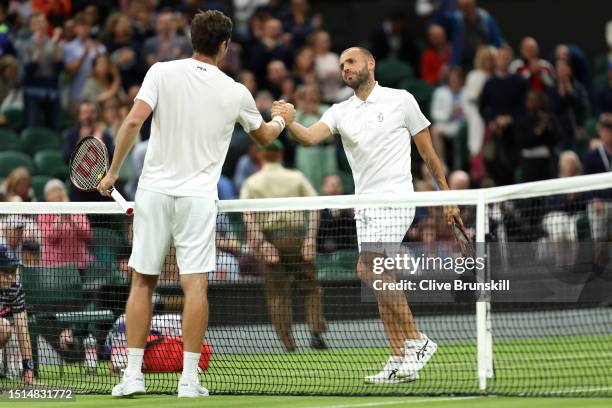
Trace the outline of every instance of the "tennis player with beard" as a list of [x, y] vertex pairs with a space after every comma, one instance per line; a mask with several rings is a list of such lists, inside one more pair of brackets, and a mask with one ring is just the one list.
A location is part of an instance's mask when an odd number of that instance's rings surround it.
[[207, 299], [208, 273], [215, 270], [215, 226], [217, 210], [217, 185], [236, 121], [260, 144], [266, 145], [275, 140], [291, 117], [274, 117], [271, 122], [264, 122], [248, 89], [223, 73], [217, 66], [227, 53], [232, 29], [232, 21], [220, 11], [209, 11], [196, 14], [191, 22], [191, 39], [194, 52], [191, 58], [154, 64], [148, 71], [130, 112], [119, 129], [114, 158], [107, 174], [98, 187], [100, 194], [107, 196], [129, 151], [133, 145], [146, 118], [152, 113], [151, 135], [136, 195], [133, 228], [133, 247], [128, 266], [134, 269], [126, 311], [126, 325], [128, 361], [122, 380], [112, 391], [113, 397], [145, 393], [144, 378], [141, 369], [152, 313], [152, 295], [171, 241], [175, 246], [184, 298], [182, 325], [184, 348], [183, 372], [178, 384], [178, 397], [196, 397], [208, 395], [208, 391], [200, 385], [197, 370], [202, 342], [208, 321], [208, 304]]
[[[428, 127], [430, 123], [422, 113], [415, 99], [409, 92], [380, 86], [374, 79], [375, 61], [368, 49], [357, 47], [346, 49], [340, 56], [340, 67], [344, 82], [354, 90], [354, 95], [346, 101], [335, 104], [323, 115], [320, 121], [307, 128], [295, 122], [289, 123], [288, 128], [301, 145], [314, 145], [335, 134], [340, 134], [356, 185], [356, 194], [377, 194], [407, 192], [413, 192], [411, 169], [411, 139], [413, 139], [420, 154], [432, 173], [439, 187], [444, 190], [448, 189], [442, 165], [433, 148]], [[392, 353], [381, 372], [364, 378], [367, 383], [390, 384], [417, 380], [419, 371], [436, 351], [437, 345], [417, 328], [403, 292], [396, 294], [375, 291], [380, 314]], [[390, 282], [394, 281], [393, 272], [375, 276], [372, 271], [372, 259], [381, 254], [369, 249], [365, 252], [362, 247], [363, 243], [401, 243], [414, 218], [415, 208], [386, 208], [357, 209], [355, 215], [360, 253], [357, 269], [359, 278], [372, 288], [373, 279], [382, 279]], [[448, 206], [444, 209], [449, 223], [454, 221], [462, 225], [459, 210], [456, 206]], [[281, 101], [274, 104], [272, 115], [278, 115], [292, 111], [292, 106]]]

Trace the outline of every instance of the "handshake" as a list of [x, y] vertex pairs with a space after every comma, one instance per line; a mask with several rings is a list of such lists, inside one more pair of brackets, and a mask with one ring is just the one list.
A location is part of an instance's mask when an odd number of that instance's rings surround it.
[[284, 120], [288, 127], [295, 119], [296, 111], [294, 105], [290, 103], [288, 103], [283, 100], [279, 100], [274, 102], [273, 103], [271, 111], [271, 115], [273, 118], [277, 116], [281, 116]]

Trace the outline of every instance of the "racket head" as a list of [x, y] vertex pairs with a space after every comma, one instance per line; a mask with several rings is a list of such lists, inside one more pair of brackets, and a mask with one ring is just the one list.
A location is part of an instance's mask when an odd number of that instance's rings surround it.
[[453, 221], [451, 225], [452, 231], [456, 241], [464, 258], [469, 258], [476, 259], [476, 253], [474, 244], [473, 239], [468, 233], [464, 227], [456, 222]]
[[83, 191], [95, 191], [100, 181], [106, 174], [108, 167], [108, 153], [106, 147], [102, 141], [92, 136], [89, 136], [84, 138], [78, 143], [73, 152], [70, 159], [69, 170], [71, 181], [76, 188]]

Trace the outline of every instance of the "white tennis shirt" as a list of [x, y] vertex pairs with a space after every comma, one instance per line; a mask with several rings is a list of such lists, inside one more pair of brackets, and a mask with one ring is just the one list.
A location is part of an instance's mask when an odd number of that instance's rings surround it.
[[340, 134], [347, 157], [352, 170], [356, 193], [363, 194], [411, 192], [413, 188], [411, 170], [411, 137], [431, 124], [421, 111], [413, 95], [404, 90], [400, 90], [379, 86], [378, 82], [366, 100], [362, 101], [355, 95], [343, 102], [335, 104], [323, 114], [321, 121], [325, 123], [333, 134]]
[[180, 60], [157, 63], [150, 68], [136, 97], [149, 105], [153, 111], [150, 139], [138, 188], [175, 196], [192, 196], [217, 198], [217, 185], [228, 149], [235, 123], [240, 123], [246, 132], [258, 129], [263, 120], [255, 105], [254, 99], [246, 87], [236, 82], [214, 66], [189, 58]]

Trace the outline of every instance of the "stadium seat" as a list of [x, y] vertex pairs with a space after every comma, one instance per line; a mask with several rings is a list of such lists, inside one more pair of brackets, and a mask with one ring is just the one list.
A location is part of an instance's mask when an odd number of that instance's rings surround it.
[[49, 129], [38, 127], [33, 127], [22, 130], [21, 139], [24, 150], [32, 155], [39, 151], [47, 149], [60, 149], [62, 142], [61, 143], [62, 138], [59, 134]]
[[32, 188], [34, 192], [37, 201], [41, 202], [45, 201], [44, 192], [44, 188], [47, 182], [53, 178], [46, 175], [36, 175], [32, 177]]
[[427, 82], [414, 78], [411, 78], [400, 81], [398, 88], [406, 90], [414, 96], [418, 103], [420, 107], [422, 112], [428, 117], [433, 93], [435, 87]]
[[387, 87], [397, 87], [402, 80], [414, 78], [414, 70], [410, 65], [402, 61], [395, 59], [386, 59], [376, 63], [376, 76], [380, 84]]
[[95, 255], [98, 261], [104, 263], [116, 264], [117, 260], [117, 254], [121, 247], [128, 245], [125, 239], [121, 233], [115, 230], [107, 228], [94, 228], [94, 238], [90, 248], [91, 252]]
[[17, 134], [13, 130], [1, 128], [0, 131], [0, 151], [15, 150], [21, 150], [22, 146], [19, 138]]
[[34, 167], [33, 163], [30, 157], [22, 152], [16, 151], [0, 151], [0, 177], [7, 177], [10, 172], [17, 167], [21, 166], [26, 167], [31, 174], [33, 173]]
[[117, 268], [115, 263], [107, 262], [96, 262], [94, 261], [85, 269], [83, 277], [83, 287], [87, 290], [95, 290], [108, 285], [116, 286], [123, 285], [128, 285], [129, 281], [127, 277], [122, 274]]
[[318, 278], [323, 280], [354, 279], [356, 276], [356, 267], [358, 256], [358, 252], [355, 250], [339, 250], [332, 253], [321, 253], [316, 255], [316, 262]]
[[23, 115], [24, 117], [23, 111], [18, 109], [8, 109], [1, 113], [6, 117], [7, 121], [7, 127], [8, 127], [14, 130], [21, 130], [24, 126], [24, 120]]
[[68, 166], [65, 164], [62, 151], [58, 150], [52, 150], [44, 150], [37, 152], [34, 156], [34, 162], [36, 170], [36, 174], [41, 175], [45, 175], [61, 179], [65, 179], [68, 174]]

